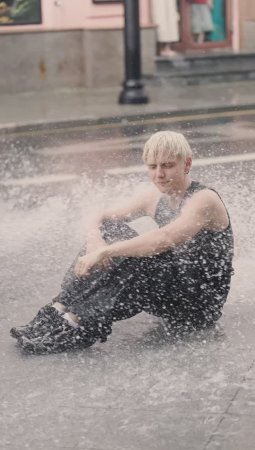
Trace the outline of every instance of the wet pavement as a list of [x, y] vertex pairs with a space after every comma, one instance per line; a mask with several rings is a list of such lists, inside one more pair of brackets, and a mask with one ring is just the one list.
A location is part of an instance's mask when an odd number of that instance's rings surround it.
[[[1, 278], [0, 347], [2, 363], [0, 367], [1, 383], [0, 448], [14, 450], [28, 449], [139, 450], [253, 450], [255, 446], [254, 416], [255, 412], [255, 337], [254, 274], [255, 218], [254, 197], [255, 187], [254, 124], [254, 110], [238, 113], [235, 109], [231, 114], [212, 113], [169, 121], [151, 120], [140, 122], [87, 126], [32, 131], [24, 130], [19, 133], [2, 133], [0, 137], [0, 194]], [[235, 273], [229, 298], [217, 327], [199, 335], [194, 334], [181, 341], [173, 342], [165, 335], [159, 320], [144, 313], [114, 325], [113, 332], [107, 342], [83, 351], [46, 356], [29, 356], [22, 353], [9, 336], [9, 329], [12, 325], [26, 323], [42, 305], [57, 294], [63, 274], [83, 243], [85, 218], [94, 208], [125, 201], [134, 190], [146, 188], [147, 178], [141, 164], [141, 152], [143, 143], [150, 133], [163, 128], [181, 130], [191, 142], [194, 153], [193, 177], [219, 190], [230, 212], [236, 240]], [[133, 225], [142, 231], [151, 225], [145, 221], [138, 221]]]
[[144, 105], [118, 105], [118, 98], [122, 87], [93, 89], [65, 89], [46, 92], [26, 92], [18, 94], [0, 94], [0, 128], [12, 128], [18, 126], [25, 126], [29, 129], [32, 125], [67, 124], [75, 122], [92, 124], [101, 122], [105, 120], [120, 121], [126, 121], [134, 117], [142, 119], [147, 116], [154, 118], [160, 115], [170, 116], [183, 113], [187, 111], [197, 111], [211, 109], [223, 109], [255, 106], [255, 81], [209, 84], [203, 85], [173, 86], [169, 84], [163, 85], [145, 85], [150, 99], [149, 103]]

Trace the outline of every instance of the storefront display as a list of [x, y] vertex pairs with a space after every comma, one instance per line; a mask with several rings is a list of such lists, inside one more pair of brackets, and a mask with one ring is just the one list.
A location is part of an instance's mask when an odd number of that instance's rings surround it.
[[1, 2], [0, 3], [0, 26], [13, 25], [20, 25], [41, 24], [41, 0], [6, 0]]

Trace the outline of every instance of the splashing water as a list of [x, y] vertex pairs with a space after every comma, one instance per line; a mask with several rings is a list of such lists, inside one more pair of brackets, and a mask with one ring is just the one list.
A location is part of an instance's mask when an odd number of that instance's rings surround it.
[[[100, 209], [106, 206], [125, 202], [138, 189], [146, 189], [146, 175], [130, 175], [123, 177], [115, 177], [105, 176], [96, 181], [84, 175], [78, 183], [72, 183], [68, 193], [47, 198], [41, 205], [26, 209], [15, 208], [11, 202], [0, 202], [0, 212], [2, 219], [0, 225], [1, 249], [5, 258], [9, 255], [14, 254], [19, 255], [34, 247], [36, 251], [42, 247], [51, 254], [58, 246], [60, 252], [65, 259], [64, 252], [65, 248], [77, 250], [84, 240], [84, 225], [88, 216], [96, 209]], [[220, 193], [229, 211], [235, 235], [235, 259], [236, 275], [234, 279], [240, 290], [245, 279], [246, 290], [250, 286], [249, 280], [252, 276], [252, 263], [254, 256], [255, 233], [254, 228], [255, 213], [254, 206], [254, 177], [247, 179], [246, 172], [251, 168], [237, 166], [225, 167], [221, 166], [208, 170], [197, 168], [193, 170], [193, 178], [215, 187]], [[33, 192], [26, 195], [33, 198]], [[146, 223], [143, 229], [146, 230]]]

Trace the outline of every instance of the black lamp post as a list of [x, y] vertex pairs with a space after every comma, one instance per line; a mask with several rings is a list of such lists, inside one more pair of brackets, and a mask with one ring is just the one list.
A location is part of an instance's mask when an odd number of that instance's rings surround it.
[[139, 12], [139, 0], [123, 0], [124, 6], [125, 25], [124, 30], [125, 54], [125, 80], [123, 83], [123, 89], [119, 97], [119, 104], [137, 104], [148, 103], [149, 99], [144, 90], [144, 87], [141, 78], [141, 67], [140, 44], [140, 35]]

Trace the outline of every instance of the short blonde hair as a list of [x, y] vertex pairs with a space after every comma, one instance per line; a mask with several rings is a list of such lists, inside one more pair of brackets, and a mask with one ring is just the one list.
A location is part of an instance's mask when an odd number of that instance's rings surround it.
[[145, 164], [171, 160], [169, 159], [180, 157], [181, 159], [185, 159], [192, 156], [192, 152], [189, 144], [185, 137], [180, 133], [175, 132], [166, 130], [157, 132], [150, 137], [147, 141], [144, 146], [143, 155], [143, 160]]

